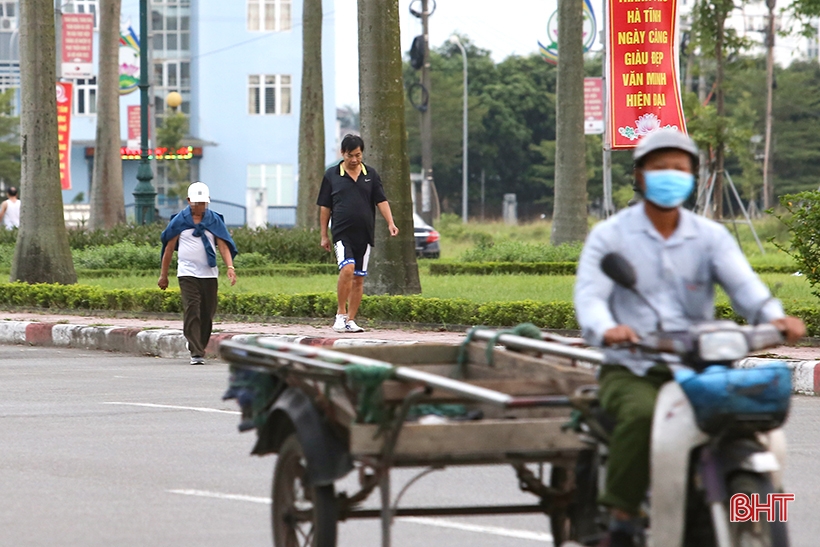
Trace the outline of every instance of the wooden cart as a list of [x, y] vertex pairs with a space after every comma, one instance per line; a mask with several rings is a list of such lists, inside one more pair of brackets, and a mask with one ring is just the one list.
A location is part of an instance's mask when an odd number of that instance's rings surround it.
[[[580, 452], [589, 447], [580, 436], [564, 427], [571, 413], [571, 399], [596, 382], [590, 365], [600, 363], [601, 353], [574, 346], [579, 340], [545, 335], [539, 340], [484, 329], [471, 332], [470, 341], [458, 346], [434, 344], [362, 346], [328, 350], [259, 337], [243, 342], [223, 342], [220, 355], [231, 364], [232, 386], [225, 398], [236, 397], [244, 413], [240, 430], [257, 429], [258, 439], [253, 454], [278, 453], [272, 487], [272, 518], [274, 547], [335, 547], [338, 520], [379, 517], [382, 522], [382, 547], [389, 547], [391, 523], [394, 516], [482, 515], [522, 513], [542, 513], [549, 515], [556, 546], [571, 535], [567, 510], [572, 502], [574, 465]], [[512, 506], [480, 505], [465, 507], [402, 507], [390, 494], [390, 469], [397, 467], [426, 467], [422, 475], [445, 466], [503, 464], [514, 467], [521, 489], [538, 497], [533, 504]], [[358, 473], [358, 492], [336, 493], [334, 482], [351, 472]], [[381, 493], [381, 510], [365, 510], [359, 506], [377, 487]], [[413, 419], [426, 412], [456, 412], [451, 418]], [[550, 464], [549, 477], [536, 472], [544, 467], [526, 464]]]

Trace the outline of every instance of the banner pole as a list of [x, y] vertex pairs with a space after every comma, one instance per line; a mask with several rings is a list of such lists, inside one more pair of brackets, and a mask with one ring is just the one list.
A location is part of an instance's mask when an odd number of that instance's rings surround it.
[[603, 31], [601, 36], [602, 50], [602, 72], [604, 121], [603, 156], [602, 160], [603, 174], [603, 197], [604, 201], [603, 206], [604, 217], [607, 218], [612, 215], [615, 211], [612, 192], [612, 170], [609, 125], [609, 102], [607, 82], [608, 60], [608, 50], [607, 46], [608, 32], [608, 19], [607, 0], [602, 0]]

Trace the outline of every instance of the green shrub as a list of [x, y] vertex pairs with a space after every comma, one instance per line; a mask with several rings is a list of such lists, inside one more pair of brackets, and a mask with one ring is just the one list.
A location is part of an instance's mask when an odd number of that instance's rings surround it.
[[125, 224], [119, 225], [107, 230], [103, 229], [89, 230], [85, 227], [68, 228], [69, 242], [72, 249], [82, 249], [99, 246], [110, 246], [125, 242], [138, 246], [152, 245], [159, 246], [161, 233], [165, 226], [163, 222], [143, 225]]
[[111, 245], [90, 247], [72, 252], [75, 268], [92, 270], [103, 269], [142, 270], [154, 270], [160, 267], [160, 247], [157, 241], [154, 245], [143, 244], [139, 245], [127, 241]]
[[531, 243], [506, 240], [492, 244], [480, 244], [464, 253], [460, 259], [461, 262], [573, 262], [578, 260], [583, 245], [578, 243], [553, 246], [547, 243]]
[[793, 258], [797, 267], [806, 277], [809, 282], [814, 296], [820, 296], [820, 242], [818, 235], [820, 231], [820, 191], [807, 191], [802, 193], [780, 196], [780, 203], [786, 210], [788, 214], [782, 215], [776, 215], [790, 231], [791, 237], [788, 243], [783, 244], [775, 243]]
[[253, 268], [262, 268], [269, 267], [271, 264], [270, 260], [262, 254], [257, 252], [248, 252], [246, 253], [239, 253], [234, 259], [234, 266], [239, 269], [245, 270]]
[[544, 275], [575, 275], [577, 263], [573, 262], [486, 262], [484, 263], [430, 263], [429, 268], [430, 275], [496, 275], [519, 274]]
[[[0, 268], [9, 269], [11, 268], [15, 250], [15, 244], [3, 243], [0, 246]], [[8, 232], [8, 230], [4, 230], [0, 229], [0, 233]]]
[[295, 228], [291, 229], [272, 227], [255, 229], [242, 227], [232, 230], [232, 236], [240, 253], [258, 253], [268, 258], [274, 264], [298, 263], [303, 264], [334, 263], [334, 256], [320, 247], [320, 230], [312, 230]]

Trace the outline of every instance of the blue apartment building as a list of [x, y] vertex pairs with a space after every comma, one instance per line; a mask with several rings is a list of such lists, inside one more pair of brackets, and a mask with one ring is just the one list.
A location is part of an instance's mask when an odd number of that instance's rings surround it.
[[[181, 111], [189, 118], [189, 134], [183, 141], [191, 179], [204, 181], [211, 188], [212, 208], [224, 214], [229, 225], [293, 225], [295, 218], [302, 53], [302, 0], [149, 0], [150, 12], [151, 113], [154, 125], [160, 124], [169, 110], [165, 98], [174, 90], [182, 95]], [[96, 78], [74, 79], [71, 164], [72, 189], [63, 191], [64, 203], [88, 203], [96, 130]], [[336, 124], [334, 77], [334, 0], [323, 0], [323, 55], [326, 150], [316, 150], [326, 164], [337, 157], [335, 148]], [[17, 2], [0, 0], [0, 90], [19, 85], [19, 47], [15, 45]], [[128, 105], [139, 105], [139, 91], [123, 89], [120, 101], [124, 191], [127, 213], [133, 214], [133, 193], [139, 158], [127, 145]], [[129, 22], [137, 40], [139, 35], [139, 1], [123, 0], [120, 57], [121, 68], [140, 63], [134, 48], [128, 46]], [[157, 158], [152, 163], [158, 210], [163, 218], [182, 208], [178, 200], [169, 198], [168, 162]], [[65, 13], [98, 13], [98, 0], [75, 0], [61, 4]], [[95, 63], [98, 58], [98, 20], [94, 32]], [[128, 88], [127, 78], [121, 77], [121, 87]]]

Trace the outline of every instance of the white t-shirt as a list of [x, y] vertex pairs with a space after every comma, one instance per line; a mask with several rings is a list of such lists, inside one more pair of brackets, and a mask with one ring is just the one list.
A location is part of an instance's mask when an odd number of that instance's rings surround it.
[[19, 227], [20, 221], [20, 213], [21, 201], [19, 200], [11, 201], [13, 200], [7, 200], [6, 211], [3, 220], [4, 226], [8, 229]]
[[[191, 276], [199, 278], [218, 278], [218, 269], [216, 266], [212, 267], [208, 266], [207, 255], [203, 243], [200, 237], [193, 237], [194, 229], [188, 229], [181, 232], [179, 237], [178, 260], [178, 277], [187, 276]], [[204, 231], [208, 239], [216, 254], [218, 251], [214, 236], [210, 231]]]

